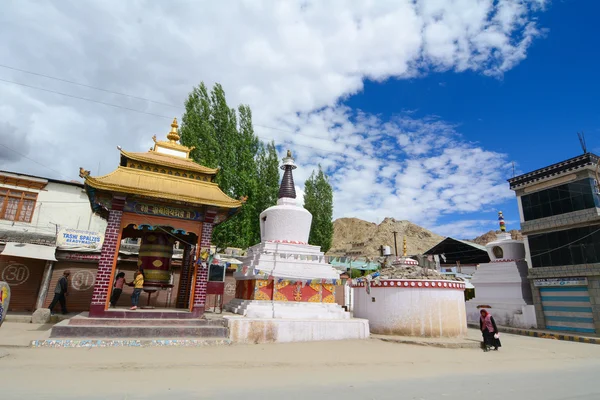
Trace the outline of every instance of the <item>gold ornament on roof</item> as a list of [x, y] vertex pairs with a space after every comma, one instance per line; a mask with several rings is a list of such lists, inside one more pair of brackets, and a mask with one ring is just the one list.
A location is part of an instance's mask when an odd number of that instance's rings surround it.
[[403, 257], [407, 257], [407, 241], [405, 236], [403, 239]]
[[178, 125], [177, 120], [175, 117], [171, 125], [171, 131], [168, 133], [167, 138], [171, 143], [175, 143], [180, 140], [180, 136], [178, 132]]
[[287, 150], [287, 156], [288, 158], [292, 158], [292, 155], [291, 150]]
[[85, 178], [89, 176], [90, 176], [90, 171], [83, 169], [85, 168], [80, 167], [79, 171], [79, 175], [81, 178]]

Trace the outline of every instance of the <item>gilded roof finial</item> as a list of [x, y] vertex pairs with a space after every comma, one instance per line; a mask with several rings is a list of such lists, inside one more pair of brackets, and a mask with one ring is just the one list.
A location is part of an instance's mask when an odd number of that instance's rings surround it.
[[291, 150], [287, 150], [287, 157], [289, 158], [293, 157], [292, 156]]
[[178, 131], [178, 125], [177, 120], [175, 117], [171, 125], [171, 130], [167, 136], [167, 138], [170, 142], [174, 143], [178, 141], [179, 141], [180, 137]]
[[403, 257], [407, 257], [407, 241], [405, 236], [403, 239]]

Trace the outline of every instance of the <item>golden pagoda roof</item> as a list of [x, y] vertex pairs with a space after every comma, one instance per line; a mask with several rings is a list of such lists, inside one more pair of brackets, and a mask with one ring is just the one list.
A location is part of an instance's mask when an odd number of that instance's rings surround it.
[[213, 206], [232, 209], [240, 207], [244, 200], [240, 201], [231, 198], [222, 191], [216, 183], [212, 182], [218, 170], [200, 165], [189, 158], [189, 153], [194, 149], [177, 143], [180, 139], [177, 120], [174, 119], [167, 137], [168, 141], [157, 141], [156, 136], [152, 137], [156, 145], [146, 153], [127, 152], [119, 148], [121, 152], [122, 161], [118, 169], [107, 175], [99, 177], [91, 177], [89, 172], [80, 167], [80, 177], [84, 178], [86, 185], [99, 190], [138, 195], [166, 200], [180, 201], [195, 204]]
[[217, 169], [206, 167], [196, 163], [191, 159], [159, 153], [153, 150], [144, 153], [140, 152], [128, 152], [124, 150], [121, 150], [121, 155], [128, 159], [167, 167], [183, 169], [184, 170], [202, 173], [209, 175], [214, 175], [219, 171]]
[[226, 208], [241, 208], [242, 202], [231, 198], [224, 193], [216, 183], [195, 180], [119, 166], [118, 169], [107, 175], [98, 177], [85, 176], [85, 182], [88, 186], [101, 190], [146, 196], [160, 199], [180, 201], [195, 204], [200, 204]]

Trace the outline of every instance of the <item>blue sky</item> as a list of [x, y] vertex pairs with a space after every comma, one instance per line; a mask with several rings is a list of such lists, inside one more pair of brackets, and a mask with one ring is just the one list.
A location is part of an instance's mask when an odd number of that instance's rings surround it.
[[[540, 25], [547, 30], [543, 38], [536, 40], [528, 50], [526, 59], [501, 77], [490, 77], [469, 71], [462, 73], [451, 72], [435, 73], [412, 79], [391, 79], [381, 82], [366, 81], [363, 92], [351, 97], [344, 102], [349, 107], [380, 115], [386, 120], [404, 110], [413, 110], [415, 118], [433, 115], [457, 125], [457, 130], [466, 140], [479, 143], [482, 147], [507, 154], [507, 161], [514, 161], [517, 174], [531, 171], [580, 154], [581, 149], [576, 132], [584, 131], [589, 151], [600, 152], [600, 102], [597, 97], [600, 92], [600, 78], [598, 74], [600, 61], [600, 27], [595, 18], [600, 12], [600, 2], [553, 1], [545, 11], [536, 14]], [[518, 229], [518, 211], [515, 197], [475, 213], [443, 216], [438, 222], [448, 224], [466, 219], [495, 220], [495, 210], [503, 210], [506, 219], [511, 221], [509, 229]], [[512, 174], [508, 170], [507, 179]]]
[[292, 149], [299, 167], [295, 172], [300, 204], [305, 180], [319, 164], [327, 170], [334, 188], [334, 217], [355, 217], [378, 223], [386, 217], [409, 220], [444, 235], [469, 239], [496, 227], [496, 212], [503, 210], [510, 228], [518, 228], [516, 200], [507, 183], [514, 161], [519, 174], [580, 154], [576, 131], [585, 131], [590, 150], [600, 151], [597, 71], [599, 29], [596, 20], [600, 5], [592, 1], [510, 0], [384, 0], [372, 1], [260, 0], [242, 2], [89, 0], [85, 2], [6, 0], [0, 18], [0, 154], [0, 169], [66, 179], [78, 179], [79, 166], [104, 175], [118, 166], [117, 144], [130, 151], [146, 151], [152, 143], [151, 137], [165, 135], [173, 117], [181, 117], [183, 100], [195, 85], [221, 83], [231, 105], [250, 104], [257, 135], [264, 140], [275, 140], [281, 152]]

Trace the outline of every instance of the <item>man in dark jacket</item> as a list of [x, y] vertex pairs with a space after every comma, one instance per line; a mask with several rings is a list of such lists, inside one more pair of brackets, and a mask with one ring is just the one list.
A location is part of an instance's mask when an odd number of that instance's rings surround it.
[[62, 314], [67, 314], [66, 301], [66, 297], [68, 294], [68, 279], [70, 275], [70, 270], [65, 270], [62, 276], [59, 280], [56, 285], [54, 293], [54, 297], [49, 307], [50, 311], [53, 312], [53, 309], [57, 302], [60, 302]]

